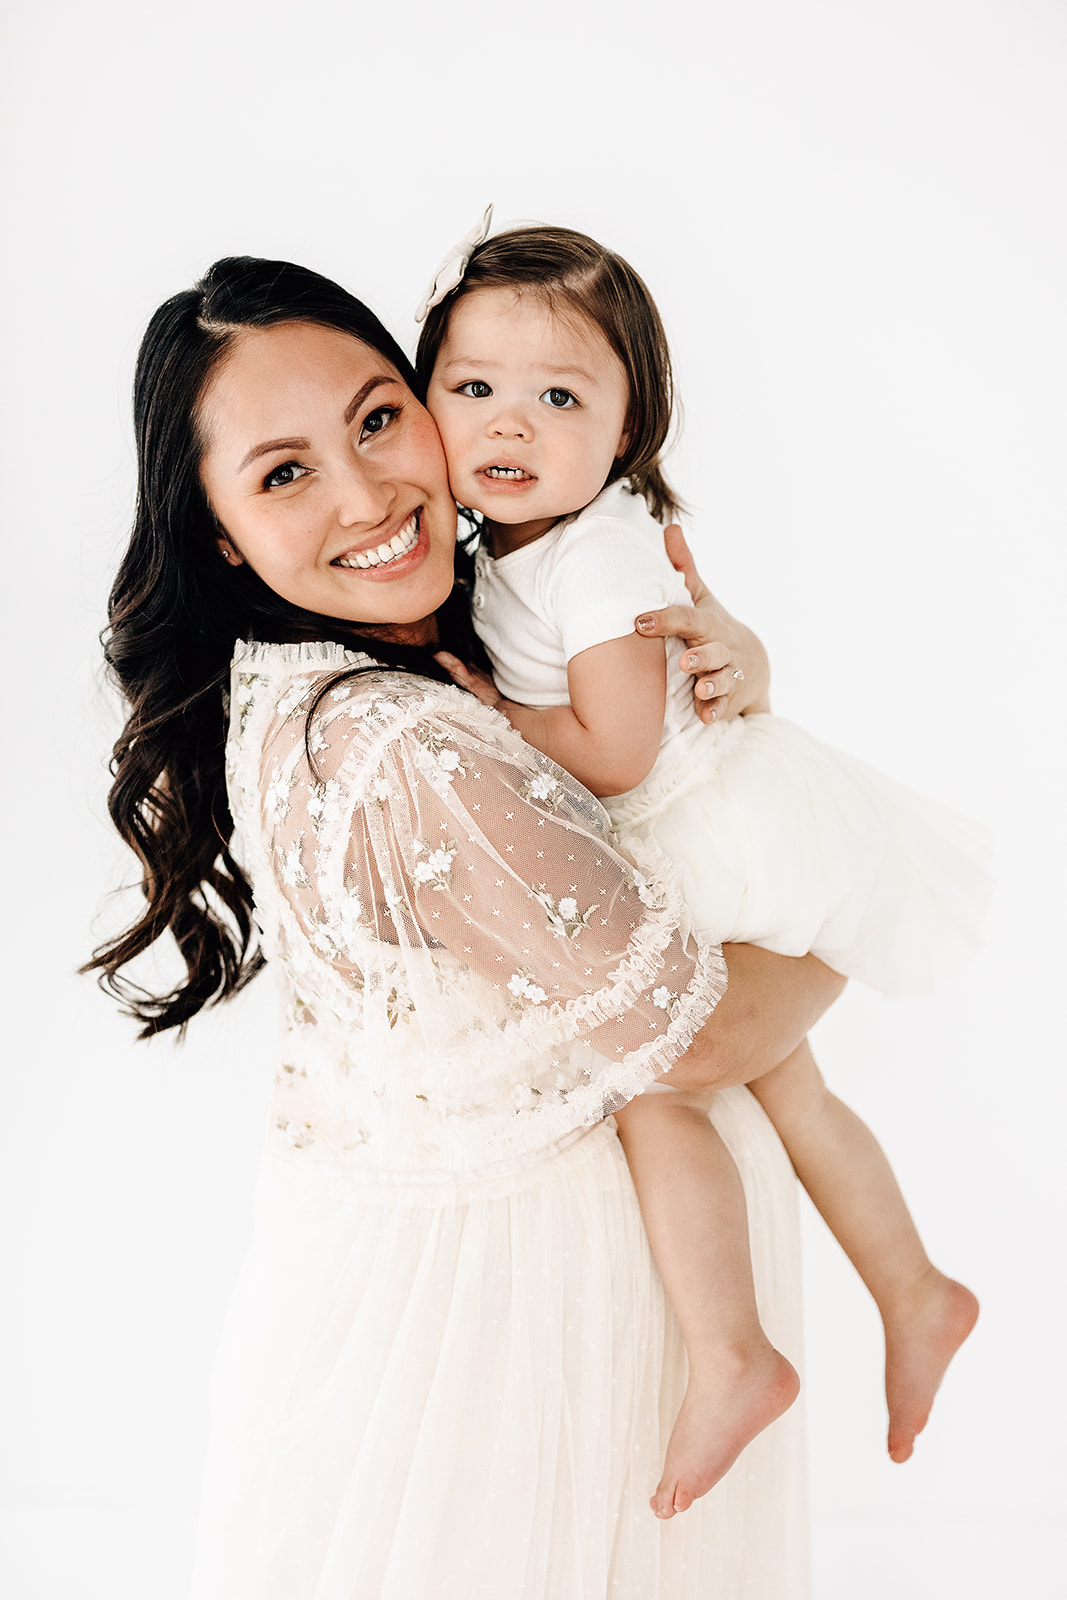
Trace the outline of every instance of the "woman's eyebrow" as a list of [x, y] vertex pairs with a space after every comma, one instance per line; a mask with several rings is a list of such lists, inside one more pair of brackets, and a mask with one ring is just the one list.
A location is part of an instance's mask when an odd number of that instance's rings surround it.
[[369, 378], [361, 387], [353, 397], [344, 413], [344, 421], [346, 425], [352, 421], [367, 398], [376, 388], [384, 384], [398, 384], [400, 380], [395, 375], [384, 373]]
[[283, 438], [264, 442], [252, 448], [242, 460], [237, 472], [243, 472], [253, 461], [262, 456], [279, 450], [300, 449], [309, 449], [310, 441], [306, 438]]
[[[285, 449], [309, 449], [310, 441], [305, 437], [289, 437], [266, 441], [253, 447], [241, 461], [238, 471], [242, 472], [255, 460], [264, 455]], [[391, 374], [380, 374], [369, 379], [363, 384], [346, 407], [343, 418], [345, 425], [350, 424], [369, 395], [378, 387], [384, 384], [394, 384], [400, 381]]]

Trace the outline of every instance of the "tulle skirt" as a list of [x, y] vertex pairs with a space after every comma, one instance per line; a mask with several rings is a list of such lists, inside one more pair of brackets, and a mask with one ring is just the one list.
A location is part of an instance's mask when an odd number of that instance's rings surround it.
[[[648, 1508], [685, 1380], [685, 1353], [654, 1266], [626, 1162], [610, 1120], [510, 1168], [462, 1180], [433, 1176], [387, 1184], [293, 1157], [269, 1157], [261, 1179], [254, 1242], [231, 1307], [213, 1387], [213, 1417], [192, 1600], [690, 1600], [803, 1600], [808, 1593], [805, 1462], [799, 1404], [754, 1442], [719, 1486], [689, 1512], [663, 1525]], [[738, 1163], [747, 1194], [754, 1269], [763, 1325], [778, 1348], [800, 1365], [799, 1253], [794, 1178], [777, 1136], [747, 1090], [717, 1095], [714, 1119]]]
[[820, 741], [783, 718], [756, 715], [690, 731], [676, 760], [660, 764], [647, 785], [608, 804], [617, 826], [657, 843], [677, 867], [696, 930], [709, 942], [752, 942], [789, 956], [813, 952], [833, 968], [890, 995], [929, 993], [977, 949], [979, 926], [991, 893], [987, 839], [973, 823]]

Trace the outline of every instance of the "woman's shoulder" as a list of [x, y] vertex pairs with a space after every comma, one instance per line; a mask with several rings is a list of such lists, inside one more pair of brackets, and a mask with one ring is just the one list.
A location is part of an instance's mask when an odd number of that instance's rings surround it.
[[403, 671], [378, 662], [367, 652], [353, 650], [329, 639], [296, 643], [238, 642], [232, 656], [231, 679], [239, 703], [251, 696], [270, 704], [286, 718], [302, 707], [306, 715], [310, 706], [322, 699], [326, 710], [344, 700], [348, 705], [359, 704], [417, 708], [447, 686], [412, 672]]
[[516, 755], [526, 747], [503, 716], [457, 686], [379, 664], [370, 656], [327, 640], [296, 644], [241, 643], [234, 651], [231, 690], [231, 737], [280, 757], [283, 748], [302, 753], [324, 770], [381, 755], [386, 746], [409, 735], [426, 748], [435, 750], [442, 740], [472, 742]]

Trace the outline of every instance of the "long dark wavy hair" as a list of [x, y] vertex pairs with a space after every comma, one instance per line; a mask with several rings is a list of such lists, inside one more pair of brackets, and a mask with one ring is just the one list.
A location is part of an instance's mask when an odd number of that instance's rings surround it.
[[[229, 566], [219, 556], [220, 529], [199, 479], [203, 445], [197, 409], [208, 382], [241, 331], [297, 320], [350, 334], [387, 359], [414, 390], [415, 373], [400, 347], [369, 309], [332, 281], [291, 263], [238, 257], [217, 261], [195, 287], [172, 297], [152, 317], [140, 348], [133, 389], [139, 484], [133, 530], [110, 596], [104, 650], [111, 675], [128, 704], [129, 716], [113, 751], [109, 815], [142, 864], [143, 913], [127, 931], [100, 946], [85, 965], [143, 1026], [139, 1038], [184, 1026], [204, 1005], [221, 1001], [244, 986], [264, 965], [254, 929], [251, 889], [229, 848], [233, 830], [224, 777], [229, 663], [236, 640], [248, 637], [275, 642], [326, 639], [366, 649], [386, 665], [449, 682], [431, 651], [380, 637], [356, 624], [302, 610], [271, 591], [247, 565]], [[467, 660], [487, 665], [469, 619], [473, 561], [469, 540], [457, 545], [456, 584], [438, 615], [440, 646]], [[123, 970], [169, 931], [186, 966], [185, 979], [163, 994], [150, 993]]]
[[473, 251], [460, 283], [428, 312], [414, 361], [424, 395], [455, 306], [477, 289], [510, 288], [534, 295], [560, 317], [577, 317], [599, 330], [624, 367], [629, 387], [628, 435], [624, 451], [613, 464], [607, 483], [627, 477], [659, 521], [686, 509], [666, 479], [662, 463], [669, 442], [676, 403], [669, 346], [659, 313], [647, 286], [626, 260], [585, 234], [569, 229], [541, 225], [510, 229], [483, 242]]

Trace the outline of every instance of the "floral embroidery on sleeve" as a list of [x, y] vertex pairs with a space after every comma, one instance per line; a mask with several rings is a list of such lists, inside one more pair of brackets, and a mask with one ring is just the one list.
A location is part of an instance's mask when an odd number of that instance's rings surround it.
[[238, 715], [240, 731], [243, 733], [253, 706], [258, 675], [254, 673], [241, 673], [236, 676], [236, 684], [234, 694], [234, 703]]
[[642, 904], [653, 910], [659, 910], [666, 904], [667, 892], [663, 882], [648, 878], [643, 874], [637, 871], [631, 871], [630, 878]]
[[307, 888], [311, 886], [302, 861], [303, 834], [298, 834], [285, 849], [279, 847], [277, 852], [281, 861], [280, 871], [283, 881], [291, 887]]
[[571, 896], [565, 896], [556, 901], [544, 889], [532, 891], [534, 897], [545, 909], [550, 927], [555, 935], [569, 939], [575, 939], [588, 924], [591, 917], [599, 908], [599, 904], [590, 906], [583, 912], [579, 912], [576, 899]]
[[535, 983], [533, 973], [527, 968], [521, 968], [513, 974], [507, 985], [508, 990], [518, 999], [525, 999], [534, 1004], [541, 1004], [546, 998], [546, 991]]
[[459, 751], [433, 730], [423, 725], [415, 727], [415, 735], [419, 742], [434, 758], [438, 769], [450, 782], [455, 774], [465, 778], [466, 774]]
[[553, 809], [558, 805], [564, 795], [560, 781], [547, 772], [541, 772], [524, 782], [519, 791], [523, 798], [541, 802]]
[[447, 841], [444, 845], [433, 848], [424, 842], [419, 844], [419, 857], [415, 862], [413, 875], [416, 885], [422, 886], [428, 885], [435, 889], [444, 890], [450, 887], [452, 865], [457, 849], [456, 841]]
[[277, 702], [276, 710], [278, 715], [288, 719], [304, 706], [311, 692], [311, 685], [303, 681], [298, 681], [289, 687]]
[[264, 795], [265, 804], [270, 816], [271, 821], [276, 828], [286, 820], [290, 807], [290, 797], [293, 784], [292, 778], [284, 776], [277, 765]]
[[341, 784], [335, 780], [331, 779], [326, 781], [312, 784], [306, 802], [307, 815], [318, 833], [326, 826], [335, 824], [340, 820], [342, 813], [343, 790]]

